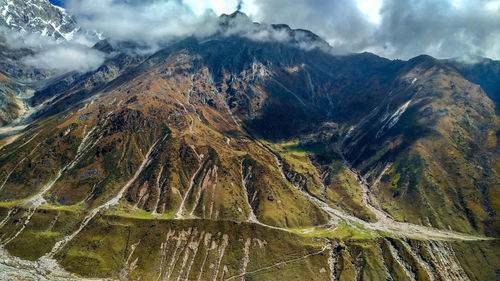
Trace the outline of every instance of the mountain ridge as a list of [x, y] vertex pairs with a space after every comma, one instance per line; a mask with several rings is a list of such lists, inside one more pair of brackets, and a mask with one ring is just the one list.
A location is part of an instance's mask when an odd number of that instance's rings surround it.
[[[104, 64], [93, 72], [60, 76], [34, 93], [30, 105], [42, 107], [28, 123], [0, 140], [0, 257], [0, 276], [51, 280], [89, 278], [164, 280], [248, 279], [255, 280], [385, 280], [493, 280], [498, 269], [498, 180], [499, 172], [498, 119], [493, 102], [480, 87], [465, 79], [455, 67], [426, 55], [408, 61], [388, 60], [369, 53], [334, 56], [320, 48], [301, 48], [292, 36], [282, 41], [258, 40], [244, 32], [223, 36], [184, 39], [147, 56], [121, 52], [119, 46], [102, 40], [95, 47], [109, 54]], [[286, 25], [262, 27], [289, 31]], [[0, 82], [8, 88], [8, 76]]]

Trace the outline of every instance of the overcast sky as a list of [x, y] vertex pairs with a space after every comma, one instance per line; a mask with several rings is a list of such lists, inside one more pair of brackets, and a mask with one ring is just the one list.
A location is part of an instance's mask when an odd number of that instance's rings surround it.
[[268, 23], [285, 23], [294, 28], [309, 29], [326, 39], [338, 53], [370, 51], [385, 57], [407, 59], [422, 54], [428, 54], [440, 58], [446, 58], [467, 55], [476, 55], [500, 59], [500, 0], [246, 0], [241, 3], [236, 0], [62, 0], [63, 4], [72, 12], [77, 15], [84, 26], [101, 29], [110, 36], [125, 40], [127, 36], [146, 40], [158, 36], [167, 36], [187, 34], [198, 32], [205, 33], [211, 30], [214, 16], [233, 12], [240, 3], [242, 11], [251, 16], [253, 20]]

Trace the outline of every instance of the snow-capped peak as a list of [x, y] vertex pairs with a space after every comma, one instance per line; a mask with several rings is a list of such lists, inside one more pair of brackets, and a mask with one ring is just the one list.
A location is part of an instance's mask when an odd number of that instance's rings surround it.
[[64, 9], [53, 5], [47, 0], [0, 0], [0, 26], [4, 26], [12, 30], [38, 33], [44, 36], [53, 37], [57, 39], [62, 39], [71, 40], [79, 28], [76, 22], [70, 14]]

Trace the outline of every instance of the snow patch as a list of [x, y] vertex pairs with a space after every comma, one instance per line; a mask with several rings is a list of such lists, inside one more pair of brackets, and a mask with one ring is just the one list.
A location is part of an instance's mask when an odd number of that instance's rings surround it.
[[409, 106], [413, 100], [409, 100], [409, 101], [400, 107], [379, 130], [376, 135], [376, 139], [379, 139], [383, 134], [389, 130], [395, 125], [396, 125]]

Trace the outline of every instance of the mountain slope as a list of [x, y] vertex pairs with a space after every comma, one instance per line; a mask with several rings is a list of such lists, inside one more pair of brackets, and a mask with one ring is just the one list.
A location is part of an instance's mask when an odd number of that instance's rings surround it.
[[456, 67], [459, 72], [468, 80], [481, 86], [481, 87], [497, 105], [500, 101], [500, 62], [484, 58], [475, 58], [471, 62], [458, 59], [447, 60], [447, 62]]
[[[426, 55], [409, 61], [390, 61], [368, 53], [336, 57], [321, 49], [302, 49], [295, 35], [290, 42], [259, 41], [245, 35], [221, 33], [204, 40], [189, 38], [173, 44], [148, 57], [124, 53], [103, 41], [95, 47], [109, 51], [108, 60], [98, 70], [82, 75], [65, 75], [32, 95], [31, 104], [44, 106], [25, 128], [0, 142], [0, 244], [2, 248], [0, 267], [14, 276], [55, 279], [86, 277], [156, 280], [204, 280], [208, 279], [295, 280], [492, 280], [497, 273], [499, 242], [484, 237], [498, 235], [497, 119], [493, 103], [480, 88], [463, 78], [455, 69]], [[320, 40], [304, 31], [294, 31], [283, 26], [271, 26], [293, 34], [309, 34], [305, 40]], [[226, 26], [242, 15], [223, 16], [220, 23]]]
[[[391, 93], [388, 104], [382, 103], [354, 128], [348, 139], [344, 141], [346, 155], [363, 174], [368, 175], [378, 201], [383, 203], [381, 208], [400, 220], [469, 232], [474, 231], [486, 232], [492, 235], [497, 231], [498, 220], [495, 200], [498, 189], [496, 181], [496, 164], [498, 157], [498, 146], [496, 136], [498, 121], [493, 103], [479, 87], [467, 81], [452, 68], [427, 57], [421, 57], [409, 62], [414, 65], [411, 70], [400, 77], [406, 90]], [[381, 187], [377, 189], [378, 181]]]

